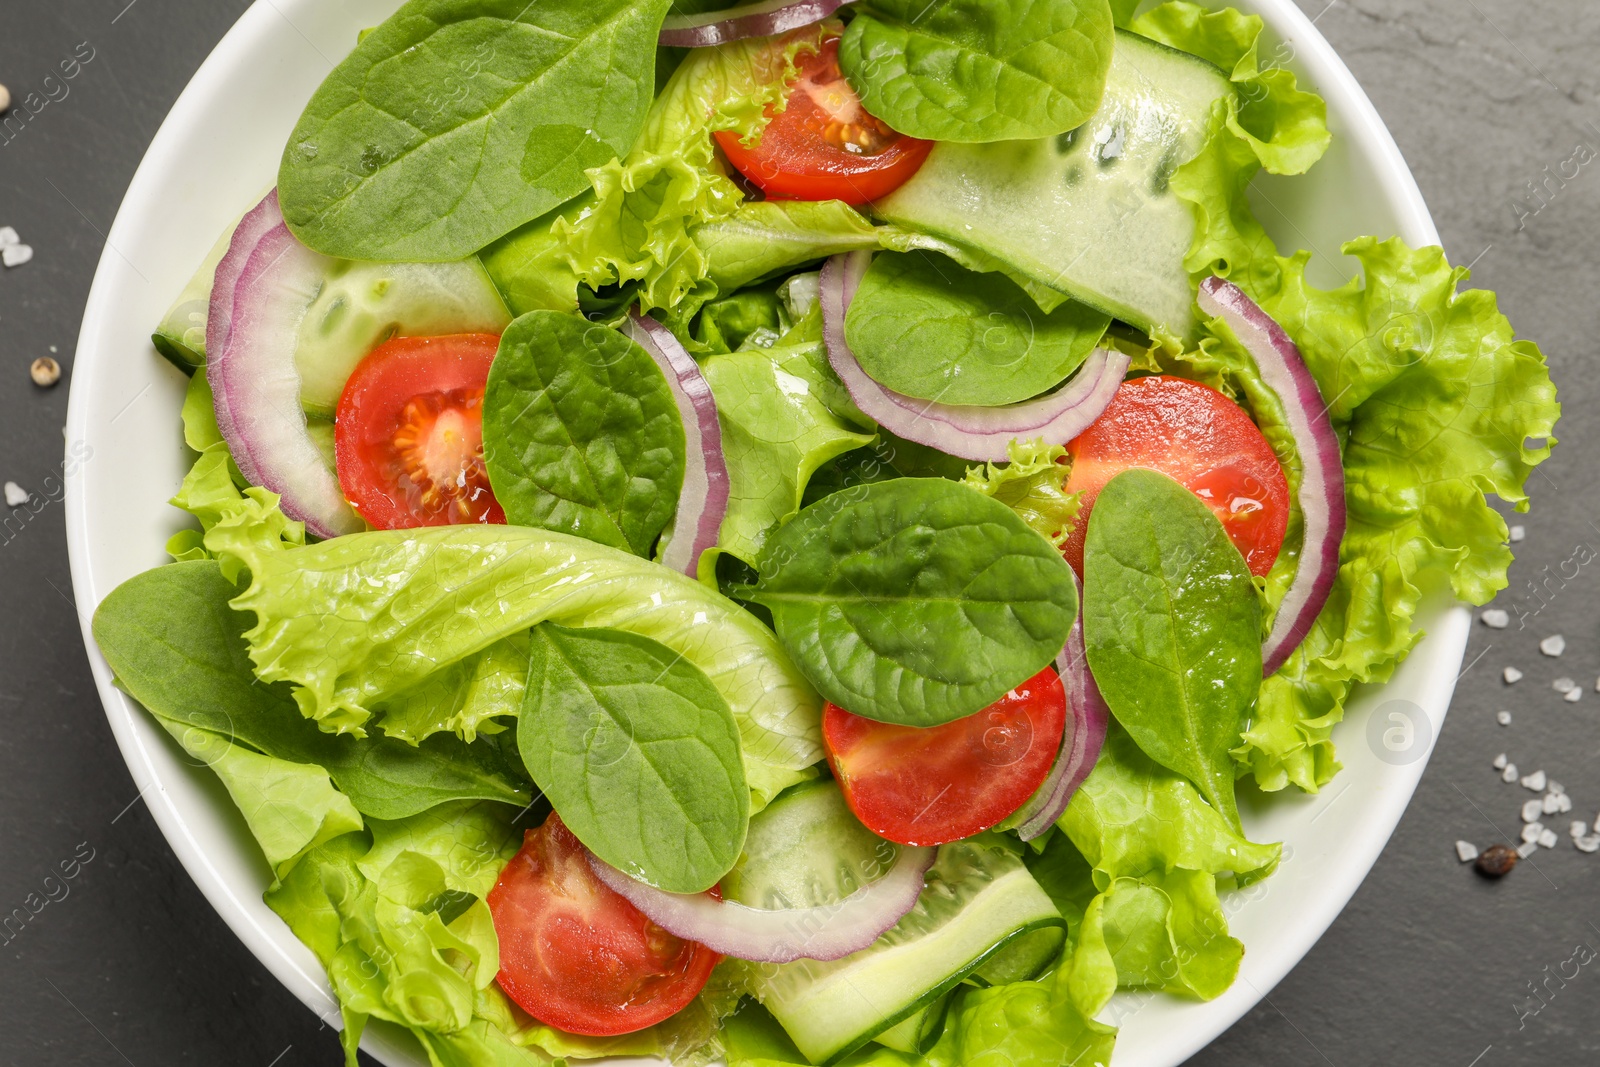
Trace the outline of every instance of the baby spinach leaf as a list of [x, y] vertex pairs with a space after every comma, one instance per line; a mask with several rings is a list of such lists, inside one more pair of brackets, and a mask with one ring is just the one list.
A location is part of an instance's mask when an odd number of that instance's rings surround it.
[[641, 347], [611, 328], [558, 312], [533, 311], [515, 320], [505, 331], [486, 386], [483, 413], [485, 460], [493, 489], [511, 524], [558, 530], [648, 557], [661, 531], [674, 514], [685, 471], [686, 443], [681, 417], [663, 373]]
[[1088, 119], [1099, 105], [1113, 53], [1114, 29], [1108, 0], [861, 0], [840, 45], [840, 65], [870, 112], [901, 133], [932, 140], [978, 142], [1049, 137], [1074, 129]]
[[360, 812], [380, 819], [401, 819], [454, 799], [488, 799], [524, 806], [532, 797], [515, 751], [510, 751], [511, 731], [467, 745], [451, 735], [436, 735], [414, 746], [397, 739], [328, 734], [301, 714], [286, 685], [266, 686], [255, 677], [242, 634], [253, 618], [228, 605], [239, 590], [223, 576], [215, 560], [171, 564], [141, 573], [114, 590], [95, 612], [93, 635], [120, 685], [166, 726], [213, 733], [278, 759], [323, 767]]
[[315, 92], [286, 146], [278, 178], [284, 217], [302, 242], [328, 255], [351, 259], [439, 261], [459, 260], [589, 188], [585, 171], [627, 154], [641, 129], [652, 98], [656, 41], [671, 0], [411, 0], [357, 45]]
[[704, 673], [677, 653], [646, 637], [604, 628], [571, 629], [545, 621], [531, 630], [529, 682], [518, 729], [521, 752], [528, 770], [572, 832], [599, 857], [630, 876], [670, 892], [697, 893], [714, 886], [735, 864], [744, 845], [750, 805], [737, 727], [730, 708]]
[[1147, 756], [1192, 780], [1208, 801], [1236, 827], [1239, 823], [1234, 793], [1235, 767], [1229, 751], [1240, 743], [1241, 729], [1262, 685], [1261, 608], [1250, 571], [1217, 518], [1197, 496], [1162, 473], [1134, 468], [1114, 477], [1100, 493], [1089, 519], [1085, 553], [1084, 631], [1089, 663], [1111, 711]]
[[1060, 552], [1004, 504], [964, 486], [937, 479], [903, 478], [851, 487], [821, 499], [767, 539], [754, 586], [738, 594], [769, 608], [781, 644], [825, 698], [856, 714], [881, 721], [916, 726], [934, 726], [975, 713], [1050, 663], [1063, 648], [1078, 607], [1073, 577]]
[[1111, 322], [1107, 314], [1070, 300], [1047, 315], [1016, 283], [999, 273], [976, 273], [937, 253], [921, 251], [877, 254], [862, 281], [846, 317], [846, 340], [868, 374], [878, 383], [911, 397], [948, 404], [994, 406], [1022, 402], [1059, 384], [1089, 356]]

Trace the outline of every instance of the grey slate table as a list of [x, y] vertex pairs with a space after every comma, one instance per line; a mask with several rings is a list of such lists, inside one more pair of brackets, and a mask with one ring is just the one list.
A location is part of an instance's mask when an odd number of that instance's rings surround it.
[[[1444, 1067], [1592, 1064], [1600, 1056], [1600, 962], [1572, 964], [1579, 945], [1600, 949], [1600, 857], [1576, 853], [1565, 838], [1565, 820], [1600, 812], [1600, 5], [1591, 0], [1299, 0], [1359, 76], [1420, 181], [1454, 262], [1475, 262], [1475, 282], [1500, 293], [1502, 309], [1549, 354], [1566, 412], [1555, 458], [1532, 479], [1533, 510], [1502, 606], [1513, 609], [1511, 627], [1474, 626], [1467, 668], [1424, 780], [1387, 850], [1340, 919], [1306, 958], [1252, 1013], [1192, 1062], [1206, 1064], [1444, 1064]], [[50, 502], [0, 542], [0, 913], [19, 905], [66, 861], [77, 874], [0, 953], [0, 1064], [331, 1066], [340, 1060], [335, 1036], [286, 993], [244, 949], [189, 882], [132, 787], [94, 694], [72, 605], [60, 504]], [[38, 391], [28, 379], [28, 363], [54, 352], [68, 370], [87, 291], [108, 228], [136, 165], [179, 90], [246, 5], [245, 0], [0, 0], [0, 78], [16, 94], [30, 90], [87, 41], [94, 57], [22, 135], [0, 146], [0, 224], [16, 226], [38, 253], [31, 264], [0, 273], [0, 477], [38, 493], [59, 473], [68, 385]], [[1531, 794], [1500, 782], [1489, 762], [1500, 751], [1563, 782], [1578, 803], [1561, 819], [1562, 843], [1494, 885], [1476, 878], [1455, 860], [1452, 842], [1504, 840], [1518, 830], [1517, 807]], [[1563, 703], [1550, 682], [1561, 674], [1585, 684], [1577, 704]], [[1560, 659], [1545, 658], [1536, 649], [1541, 637], [1563, 633], [1569, 645]], [[1569, 159], [1577, 177], [1542, 184]], [[1514, 688], [1500, 676], [1512, 664], [1527, 673]]]

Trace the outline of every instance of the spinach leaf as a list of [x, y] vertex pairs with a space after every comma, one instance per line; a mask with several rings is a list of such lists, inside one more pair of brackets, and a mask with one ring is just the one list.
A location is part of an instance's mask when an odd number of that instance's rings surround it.
[[304, 243], [325, 254], [350, 259], [440, 261], [459, 260], [589, 188], [585, 171], [627, 154], [640, 131], [654, 91], [652, 78], [656, 41], [671, 0], [411, 0], [356, 46], [316, 91], [286, 145], [279, 174], [280, 201], [289, 226]]
[[302, 716], [286, 685], [267, 686], [256, 679], [242, 634], [253, 620], [228, 604], [239, 590], [222, 575], [216, 561], [175, 563], [141, 573], [115, 589], [96, 611], [92, 633], [121, 686], [166, 726], [210, 732], [284, 761], [322, 766], [360, 812], [381, 819], [405, 818], [452, 799], [486, 799], [521, 805], [532, 799], [529, 784], [514, 751], [511, 731], [467, 745], [450, 735], [438, 735], [414, 746], [396, 739], [327, 734]]
[[599, 857], [630, 876], [670, 892], [695, 893], [711, 888], [734, 866], [744, 845], [750, 806], [737, 726], [728, 705], [702, 671], [664, 645], [636, 634], [601, 628], [571, 629], [545, 621], [532, 629], [528, 686], [518, 730], [521, 753], [529, 771], [573, 833]]
[[1050, 663], [1063, 648], [1078, 607], [1073, 575], [1060, 552], [1005, 505], [964, 486], [942, 480], [907, 478], [859, 485], [822, 498], [768, 538], [754, 586], [739, 594], [770, 609], [779, 641], [825, 698], [856, 714], [880, 721], [916, 726], [937, 725], [975, 713]]
[[862, 0], [840, 44], [840, 65], [870, 112], [899, 132], [931, 140], [974, 142], [1041, 138], [1061, 134], [1084, 123], [1099, 106], [1112, 57], [1115, 30], [1107, 0]]
[[1190, 779], [1211, 804], [1238, 828], [1233, 750], [1262, 683], [1260, 602], [1249, 569], [1212, 511], [1193, 493], [1161, 473], [1133, 468], [1112, 479], [1101, 492], [1090, 515], [1085, 550], [1084, 632], [1090, 666], [1112, 713], [1149, 757]]
[[993, 406], [1022, 402], [1059, 384], [1088, 357], [1111, 323], [1108, 315], [1071, 300], [1047, 314], [1015, 283], [1000, 273], [976, 273], [937, 253], [920, 251], [909, 253], [885, 252], [876, 255], [849, 307], [845, 325], [847, 342], [869, 375], [883, 386], [915, 398], [949, 404]]
[[485, 460], [493, 489], [512, 524], [558, 530], [648, 557], [661, 531], [674, 514], [685, 471], [686, 446], [681, 417], [663, 373], [641, 347], [615, 330], [558, 312], [536, 310], [518, 318], [505, 330], [486, 385], [483, 412]]

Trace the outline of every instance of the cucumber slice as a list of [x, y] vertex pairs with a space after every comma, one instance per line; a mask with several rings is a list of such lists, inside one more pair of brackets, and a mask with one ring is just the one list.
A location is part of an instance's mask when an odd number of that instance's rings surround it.
[[[1014, 939], [1042, 927], [1063, 928], [1064, 920], [1014, 852], [976, 839], [942, 846], [917, 906], [869, 948], [834, 962], [803, 960], [762, 970], [752, 982], [753, 991], [812, 1063], [829, 1065], [937, 1000]], [[853, 853], [842, 864], [834, 858], [834, 839], [822, 829], [808, 846], [794, 848], [803, 870], [786, 876], [785, 891], [827, 884], [833, 868], [848, 869], [857, 859]]]
[[947, 993], [874, 1038], [875, 1042], [891, 1049], [913, 1055], [922, 1056], [935, 1044], [942, 1033], [952, 994]]
[[395, 336], [430, 336], [476, 332], [499, 334], [512, 319], [478, 258], [446, 263], [375, 263], [332, 259], [319, 291], [302, 320], [294, 359], [301, 381], [301, 407], [309, 414], [332, 418], [346, 382], [358, 363], [381, 343]]
[[185, 373], [191, 375], [205, 364], [205, 345], [210, 299], [216, 269], [229, 247], [238, 224], [237, 219], [224, 232], [161, 321], [151, 339], [158, 352]]
[[737, 866], [719, 883], [724, 899], [763, 909], [807, 908], [838, 902], [885, 873], [899, 856], [899, 847], [874, 835], [854, 817], [833, 779], [819, 779], [789, 788], [750, 821], [745, 847]]
[[1196, 234], [1192, 211], [1168, 188], [1171, 175], [1202, 148], [1213, 124], [1213, 108], [1235, 91], [1225, 73], [1206, 61], [1120, 29], [1102, 106], [1086, 124], [1056, 138], [983, 144], [938, 143], [915, 176], [874, 208], [887, 221], [940, 238], [998, 261], [1022, 281], [1048, 286], [1153, 334], [1182, 338], [1193, 329], [1195, 292], [1183, 262]]
[[1033, 980], [1043, 974], [1056, 960], [1065, 941], [1066, 930], [1059, 927], [1041, 927], [1013, 939], [972, 973], [969, 980], [981, 986], [994, 986]]

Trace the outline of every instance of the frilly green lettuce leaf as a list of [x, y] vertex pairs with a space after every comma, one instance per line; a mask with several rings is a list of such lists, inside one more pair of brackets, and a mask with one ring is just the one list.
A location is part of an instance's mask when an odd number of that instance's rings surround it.
[[1079, 495], [1065, 492], [1065, 482], [1070, 470], [1067, 450], [1061, 446], [1047, 446], [1040, 438], [1029, 442], [1014, 439], [1008, 447], [1009, 462], [972, 467], [966, 472], [965, 484], [1004, 503], [1018, 513], [1027, 524], [1058, 547], [1065, 546], [1080, 506]]
[[1348, 521], [1337, 583], [1311, 634], [1283, 668], [1264, 683], [1256, 717], [1237, 753], [1265, 789], [1290, 783], [1315, 791], [1338, 769], [1328, 737], [1353, 682], [1384, 681], [1418, 638], [1411, 625], [1422, 593], [1418, 575], [1427, 568], [1446, 574], [1456, 597], [1480, 605], [1507, 585], [1507, 524], [1484, 500], [1490, 491], [1520, 511], [1527, 510], [1526, 479], [1549, 456], [1560, 408], [1541, 351], [1531, 342], [1518, 340], [1490, 292], [1457, 289], [1469, 274], [1448, 264], [1440, 248], [1412, 250], [1399, 241], [1364, 238], [1343, 247], [1362, 264], [1364, 276], [1331, 293], [1314, 289], [1303, 278], [1307, 255], [1278, 260], [1283, 283], [1256, 298], [1296, 340], [1325, 398], [1344, 449]]
[[[1075, 847], [1090, 866], [1095, 896], [1087, 902], [1070, 960], [1062, 970], [1078, 1010], [1090, 1018], [1102, 1010], [1118, 987], [1153, 987], [1210, 999], [1232, 984], [1244, 946], [1230, 935], [1217, 892], [1217, 876], [1230, 871], [1241, 885], [1268, 876], [1279, 861], [1279, 845], [1257, 845], [1240, 836], [1186, 779], [1152, 762], [1114, 722], [1098, 762], [1058, 823], [1067, 838], [1050, 842], [1046, 851]], [[1062, 895], [1061, 878], [1043, 878], [1053, 896]], [[1087, 889], [1080, 882], [1067, 895]]]
[[256, 613], [257, 623], [245, 636], [260, 679], [291, 682], [301, 711], [328, 731], [363, 735], [374, 710], [442, 670], [546, 619], [568, 626], [607, 626], [641, 634], [680, 652], [707, 675], [729, 704], [738, 722], [756, 809], [821, 757], [819, 696], [756, 618], [699, 582], [624, 552], [567, 535], [518, 527], [460, 526], [349, 535], [299, 549], [252, 552], [241, 560], [253, 575], [250, 587], [233, 602], [236, 608]]

